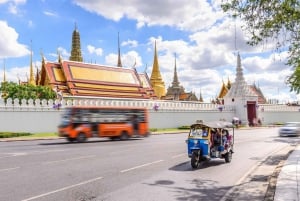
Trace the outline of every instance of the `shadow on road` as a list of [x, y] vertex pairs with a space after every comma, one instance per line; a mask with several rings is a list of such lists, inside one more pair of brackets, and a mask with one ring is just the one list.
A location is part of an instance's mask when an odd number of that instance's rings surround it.
[[174, 181], [170, 180], [158, 180], [153, 183], [146, 183], [146, 185], [154, 186], [159, 187], [165, 188], [166, 191], [171, 191], [176, 193], [177, 194], [174, 200], [180, 200], [184, 201], [189, 200], [208, 200], [212, 201], [221, 200], [221, 199], [231, 187], [231, 186], [220, 187], [217, 182], [211, 180], [193, 179], [186, 182], [190, 183], [186, 186], [192, 186], [190, 187], [182, 187], [181, 184], [176, 184]]
[[213, 160], [204, 161], [201, 163], [199, 167], [195, 169], [191, 167], [190, 161], [184, 162], [174, 166], [170, 168], [169, 169], [169, 170], [176, 171], [196, 171], [202, 169], [208, 168], [216, 166], [218, 166], [228, 164], [222, 159], [211, 159]]

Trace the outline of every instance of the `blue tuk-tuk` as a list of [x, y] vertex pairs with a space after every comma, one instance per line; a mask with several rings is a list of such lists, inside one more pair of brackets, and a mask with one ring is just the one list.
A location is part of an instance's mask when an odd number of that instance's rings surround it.
[[212, 159], [220, 158], [218, 159], [224, 159], [226, 163], [230, 163], [232, 158], [234, 141], [234, 126], [231, 122], [219, 121], [215, 121], [213, 122], [198, 122], [191, 125], [188, 137], [186, 141], [188, 148], [188, 155], [191, 160], [191, 166], [194, 168], [198, 168], [201, 162]]

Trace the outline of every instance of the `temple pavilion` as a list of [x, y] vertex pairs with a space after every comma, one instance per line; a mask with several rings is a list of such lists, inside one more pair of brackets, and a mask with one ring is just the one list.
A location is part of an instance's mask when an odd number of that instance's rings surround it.
[[[175, 56], [174, 74], [173, 78], [172, 85], [168, 87], [166, 95], [166, 96], [163, 98], [167, 100], [171, 100], [190, 101], [198, 101], [197, 97], [196, 97], [195, 93], [191, 92], [185, 92], [185, 90], [183, 86], [181, 86], [178, 78], [177, 71], [176, 58], [176, 54]], [[200, 97], [199, 99], [203, 101], [201, 94], [200, 92]]]
[[[149, 99], [156, 99], [157, 97], [154, 90], [157, 87], [152, 87], [149, 77], [146, 73], [138, 73], [135, 68], [123, 68], [121, 63], [120, 48], [118, 50], [118, 59], [117, 66], [110, 66], [87, 63], [83, 62], [80, 44], [80, 34], [76, 26], [72, 35], [72, 46], [70, 60], [63, 60], [59, 54], [57, 62], [48, 61], [42, 56], [42, 66], [39, 74], [38, 72], [34, 83], [34, 76], [32, 72], [32, 64], [30, 68], [30, 76], [29, 83], [56, 88], [56, 87], [63, 92], [63, 96], [88, 96], [105, 97], [126, 98]], [[118, 44], [119, 42], [119, 35], [118, 37]]]

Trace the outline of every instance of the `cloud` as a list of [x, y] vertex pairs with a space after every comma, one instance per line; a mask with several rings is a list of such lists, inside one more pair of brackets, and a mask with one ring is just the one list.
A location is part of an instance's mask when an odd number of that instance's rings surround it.
[[44, 11], [44, 13], [43, 11], [44, 15], [52, 17], [58, 17], [58, 14], [54, 12], [50, 11]]
[[0, 4], [6, 4], [7, 2], [8, 6], [8, 11], [13, 14], [15, 14], [15, 15], [19, 13], [19, 9], [18, 6], [21, 5], [25, 4], [26, 2], [26, 0], [0, 0]]
[[101, 48], [95, 48], [95, 47], [91, 45], [87, 45], [87, 49], [90, 54], [96, 54], [98, 56], [102, 56], [103, 52], [103, 49]]
[[69, 60], [70, 54], [71, 56], [70, 52], [68, 52], [65, 48], [61, 47], [59, 47], [58, 46], [57, 51], [56, 53], [51, 53], [47, 54], [51, 57], [54, 57], [48, 60], [52, 60], [54, 58], [56, 60], [58, 60], [58, 54], [61, 54], [59, 55], [63, 58], [61, 59], [68, 60]]
[[138, 46], [138, 41], [134, 40], [130, 40], [128, 39], [127, 41], [123, 41], [121, 44], [121, 46], [128, 46], [133, 48]]
[[18, 40], [19, 35], [14, 28], [10, 27], [5, 21], [0, 21], [0, 36], [1, 34], [0, 41], [0, 58], [13, 57], [20, 57], [25, 56], [30, 54], [30, 52], [25, 45], [19, 43]]
[[[123, 53], [121, 56], [121, 58], [122, 66], [126, 68], [131, 67], [143, 67], [142, 59], [140, 55], [135, 51], [128, 51], [130, 52]], [[118, 59], [118, 55], [116, 54], [110, 53], [112, 54], [109, 54], [105, 57], [105, 61], [107, 65], [116, 66], [117, 64]]]
[[74, 0], [74, 3], [79, 6], [90, 12], [95, 13], [108, 19], [116, 21], [120, 21], [122, 18], [126, 18], [137, 21], [137, 27], [150, 26], [170, 26], [182, 30], [194, 31], [206, 29], [212, 26], [225, 15], [220, 8], [215, 5], [202, 0], [196, 0], [192, 1], [188, 0], [179, 0], [175, 1], [169, 0], [153, 0], [149, 1], [139, 0], [117, 1], [103, 0], [95, 0], [91, 1], [81, 0]]

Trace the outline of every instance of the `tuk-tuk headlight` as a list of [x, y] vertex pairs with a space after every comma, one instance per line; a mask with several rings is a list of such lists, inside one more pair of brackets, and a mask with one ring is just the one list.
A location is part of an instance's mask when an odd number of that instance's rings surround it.
[[198, 144], [198, 140], [193, 140], [193, 142], [196, 146]]

